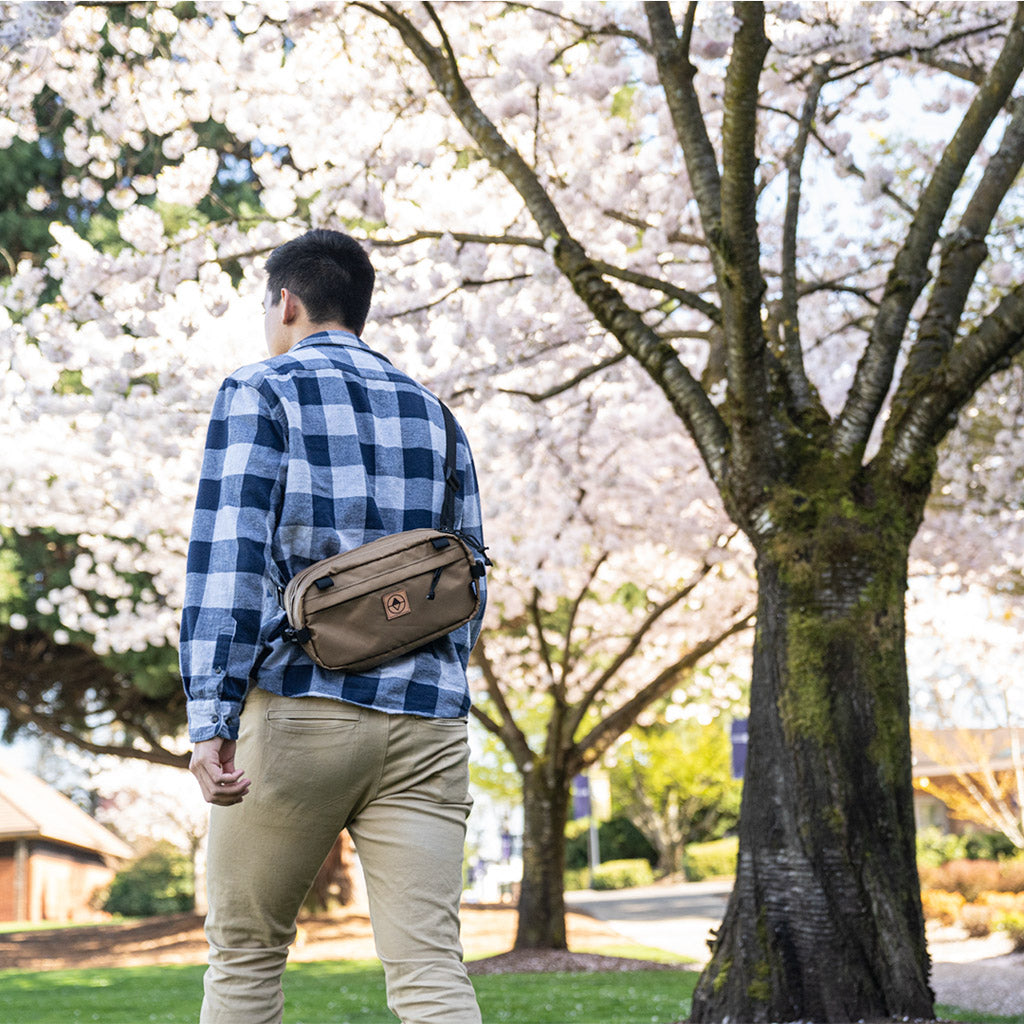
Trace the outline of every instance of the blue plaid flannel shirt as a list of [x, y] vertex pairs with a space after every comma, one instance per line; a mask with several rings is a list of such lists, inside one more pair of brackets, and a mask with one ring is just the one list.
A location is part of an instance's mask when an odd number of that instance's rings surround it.
[[[443, 498], [444, 424], [439, 402], [422, 386], [398, 370], [352, 334], [334, 331], [310, 335], [285, 354], [240, 369], [223, 381], [211, 415], [188, 553], [180, 654], [191, 742], [217, 737], [236, 738], [245, 693], [253, 684], [278, 695], [328, 697], [387, 712], [442, 718], [464, 717], [471, 706], [466, 671], [470, 651], [478, 636], [486, 592], [477, 618], [432, 644], [362, 674], [323, 670], [297, 645], [275, 635], [284, 619], [276, 589], [309, 564], [391, 533], [438, 525]], [[456, 528], [484, 546], [478, 486], [469, 446], [460, 428], [457, 449]]]

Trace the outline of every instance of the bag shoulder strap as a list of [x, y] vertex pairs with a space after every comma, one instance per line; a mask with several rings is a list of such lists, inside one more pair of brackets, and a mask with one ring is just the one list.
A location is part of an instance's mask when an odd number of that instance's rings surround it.
[[440, 531], [449, 533], [454, 532], [455, 518], [455, 495], [459, 488], [459, 483], [456, 471], [456, 444], [457, 438], [455, 421], [453, 415], [444, 402], [440, 402], [444, 420], [446, 439], [446, 449], [444, 467], [445, 490], [440, 522]]

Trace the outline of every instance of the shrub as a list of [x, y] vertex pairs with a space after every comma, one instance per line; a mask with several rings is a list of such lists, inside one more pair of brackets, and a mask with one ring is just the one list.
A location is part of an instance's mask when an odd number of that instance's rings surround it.
[[974, 832], [958, 835], [945, 832], [935, 826], [919, 830], [917, 837], [917, 851], [919, 864], [923, 866], [936, 867], [953, 860], [1001, 860], [1010, 858], [1017, 852], [1010, 840], [1000, 833]]
[[1024, 952], [1024, 912], [1010, 912], [998, 916], [994, 923], [996, 928], [1007, 933], [1011, 938], [1015, 952]]
[[[652, 866], [657, 862], [658, 855], [651, 843], [629, 819], [620, 817], [598, 824], [598, 844], [602, 860], [646, 859]], [[575, 823], [567, 829], [566, 854], [566, 869], [583, 869], [589, 865], [589, 828], [585, 822]]]
[[963, 837], [964, 849], [964, 855], [970, 859], [989, 859], [1001, 861], [1014, 858], [1019, 852], [1010, 839], [1001, 833], [993, 832], [970, 832]]
[[735, 874], [738, 849], [738, 837], [727, 837], [702, 844], [690, 844], [686, 849], [684, 864], [686, 876], [689, 881], [698, 881], [711, 878], [731, 876]]
[[103, 908], [106, 912], [131, 917], [140, 917], [176, 913], [194, 909], [194, 885], [192, 862], [170, 843], [161, 842], [116, 874], [110, 885]]
[[1004, 860], [1000, 864], [1001, 891], [1020, 893], [1024, 892], [1024, 856], [1018, 856], [1012, 859]]
[[995, 891], [1000, 889], [1000, 865], [994, 861], [974, 861], [961, 859], [952, 861], [937, 867], [925, 867], [920, 869], [921, 882], [923, 887], [943, 890], [949, 892], [959, 892], [967, 902], [973, 902], [983, 891]]
[[566, 891], [576, 891], [583, 890], [589, 887], [589, 869], [567, 869], [564, 873], [564, 887]]
[[919, 871], [922, 887], [961, 892], [969, 902], [973, 902], [984, 892], [1024, 892], [1024, 859], [1018, 858], [1002, 862], [991, 860], [955, 860], [937, 867], [920, 866]]
[[1024, 894], [1012, 892], [987, 892], [980, 895], [976, 903], [999, 912], [1012, 912], [1017, 911], [1024, 912]]
[[653, 872], [647, 859], [639, 859], [612, 861], [602, 864], [592, 872], [591, 887], [596, 890], [607, 890], [627, 888], [651, 884], [654, 880]]
[[929, 827], [918, 832], [916, 837], [918, 862], [920, 867], [938, 867], [952, 860], [963, 858], [965, 854], [962, 837], [949, 833], [944, 832], [936, 827]]
[[961, 909], [959, 919], [961, 925], [971, 938], [984, 938], [991, 934], [993, 924], [994, 912], [992, 908], [979, 903], [965, 904]]
[[922, 892], [922, 903], [925, 920], [936, 920], [943, 925], [950, 926], [956, 922], [965, 903], [964, 897], [959, 892], [949, 892], [937, 889], [927, 889]]

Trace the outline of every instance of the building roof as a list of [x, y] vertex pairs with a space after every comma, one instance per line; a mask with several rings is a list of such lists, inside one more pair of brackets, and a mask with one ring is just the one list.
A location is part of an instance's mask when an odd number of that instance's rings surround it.
[[35, 776], [0, 761], [0, 841], [19, 839], [43, 839], [95, 852], [118, 859], [129, 859], [135, 854], [129, 846], [63, 795]]
[[913, 774], [915, 778], [924, 776], [939, 777], [977, 772], [981, 770], [1001, 771], [1014, 770], [1018, 767], [1024, 746], [1024, 730], [1003, 727], [987, 729], [954, 727], [939, 729], [914, 728], [914, 761]]

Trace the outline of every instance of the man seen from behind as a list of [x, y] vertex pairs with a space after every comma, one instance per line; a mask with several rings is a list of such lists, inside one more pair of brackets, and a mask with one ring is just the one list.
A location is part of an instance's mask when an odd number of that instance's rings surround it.
[[[438, 399], [361, 340], [375, 275], [362, 246], [342, 233], [316, 229], [277, 248], [268, 260], [264, 311], [268, 359], [238, 370], [222, 383], [211, 415], [189, 548], [180, 654], [194, 752], [190, 767], [211, 807], [207, 878], [209, 959], [201, 1016], [203, 1024], [278, 1024], [283, 1011], [281, 978], [302, 900], [339, 833], [348, 828], [363, 869], [377, 950], [385, 970], [388, 1004], [404, 1024], [480, 1024], [480, 1013], [462, 960], [458, 918], [466, 821], [469, 812], [466, 666], [484, 612], [449, 635], [372, 670], [353, 675], [324, 669], [282, 636], [278, 588], [313, 562], [402, 530], [436, 527], [444, 493], [445, 424]], [[456, 529], [483, 547], [480, 502], [470, 449], [460, 428], [457, 447]]]

